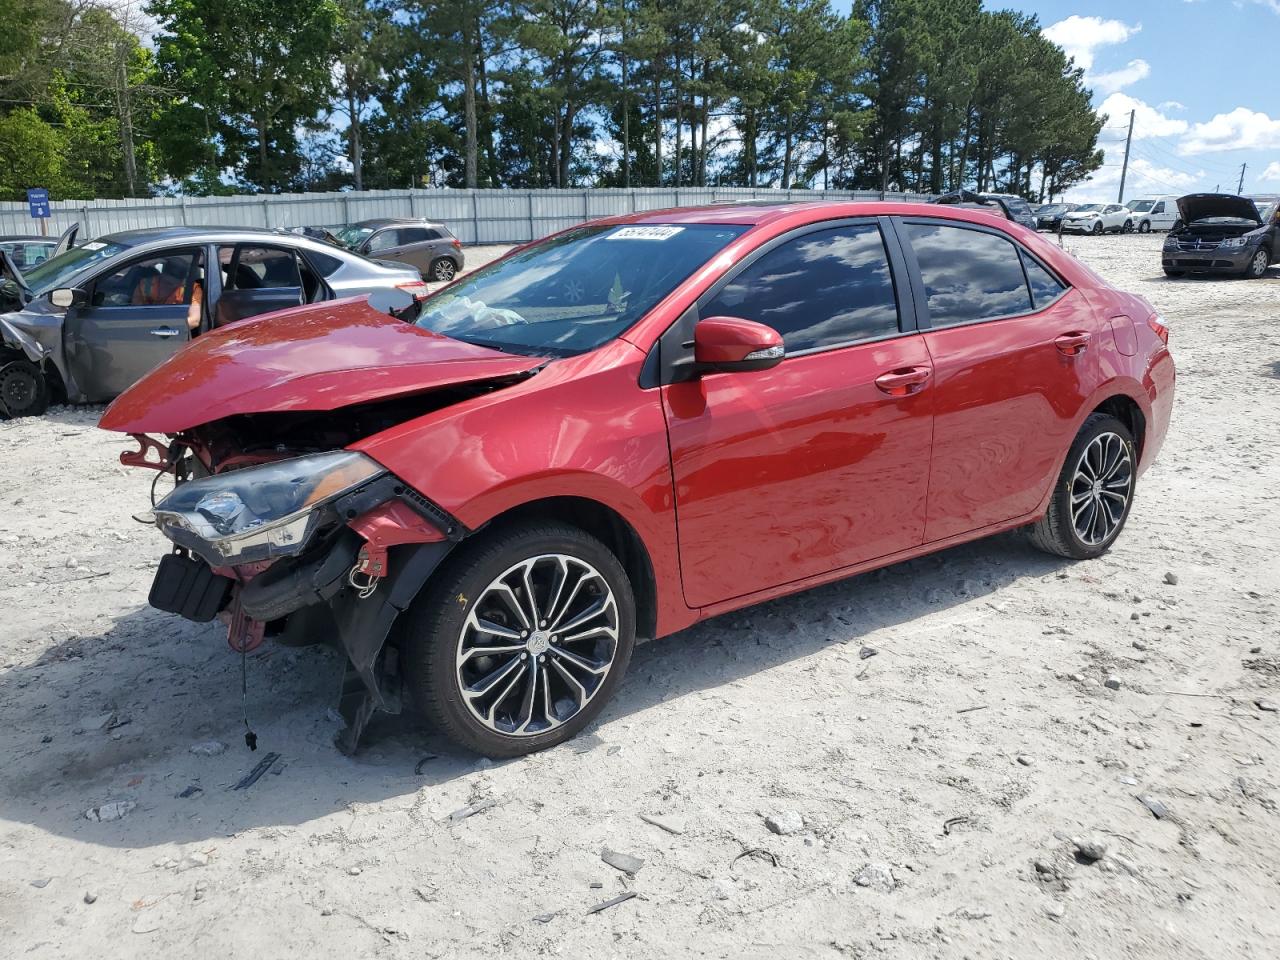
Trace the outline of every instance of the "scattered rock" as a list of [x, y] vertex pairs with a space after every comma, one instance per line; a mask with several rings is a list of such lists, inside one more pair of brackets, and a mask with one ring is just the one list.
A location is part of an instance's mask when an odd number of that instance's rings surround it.
[[1044, 913], [1050, 918], [1054, 920], [1060, 920], [1065, 914], [1066, 910], [1064, 905], [1055, 901], [1045, 905], [1043, 908]]
[[91, 904], [95, 903], [98, 898], [97, 894], [91, 891], [86, 891], [83, 896], [83, 903], [92, 905]]
[[85, 811], [84, 818], [96, 822], [108, 822], [122, 819], [130, 813], [136, 806], [136, 802], [131, 800], [119, 800], [102, 804]]
[[1275, 702], [1265, 699], [1260, 699], [1255, 701], [1255, 705], [1260, 711], [1269, 712], [1277, 712], [1279, 708]]
[[219, 755], [223, 753], [227, 750], [227, 744], [221, 741], [215, 739], [211, 739], [193, 744], [189, 749], [192, 754], [199, 756], [211, 757]]
[[876, 648], [868, 646], [863, 646], [860, 648], [859, 655], [860, 659], [865, 660], [875, 656], [880, 652]]
[[545, 924], [550, 922], [555, 917], [555, 913], [545, 913], [534, 916], [533, 919], [537, 922]]
[[1136, 612], [1132, 612], [1130, 617], [1131, 621], [1140, 621], [1141, 617], [1140, 613]]
[[1158, 819], [1166, 819], [1169, 815], [1169, 811], [1166, 805], [1159, 799], [1150, 795], [1139, 795], [1138, 800]]
[[868, 862], [853, 876], [853, 882], [858, 886], [886, 893], [892, 892], [897, 885], [897, 881], [889, 864], [881, 862]]
[[726, 901], [731, 899], [735, 893], [735, 889], [731, 883], [723, 879], [718, 879], [712, 882], [711, 891], [715, 899], [722, 901]]
[[671, 818], [654, 816], [646, 814], [639, 814], [640, 819], [669, 833], [675, 835], [681, 835], [686, 831], [683, 822], [675, 820]]
[[203, 788], [195, 784], [191, 784], [175, 795], [175, 798], [186, 799], [197, 797], [203, 793]]
[[1020, 754], [1016, 756], [1016, 761], [1021, 765], [1029, 767], [1034, 764], [1034, 760], [1031, 756], [1024, 754]]
[[794, 810], [788, 810], [766, 815], [765, 820], [765, 825], [773, 833], [784, 836], [792, 835], [803, 829], [804, 824], [802, 816]]
[[1085, 862], [1092, 863], [1102, 860], [1106, 857], [1108, 850], [1108, 843], [1097, 836], [1075, 839], [1073, 846], [1078, 860]]
[[48, 744], [53, 742], [53, 736], [49, 734], [46, 734], [41, 737], [41, 744]]
[[193, 894], [193, 900], [198, 901], [203, 900], [207, 887], [203, 880], [198, 882], [194, 885]]
[[327, 917], [332, 916], [334, 911], [331, 907], [327, 907], [321, 908], [320, 915], [323, 917]]
[[614, 851], [606, 847], [601, 851], [601, 858], [604, 862], [629, 875], [633, 876], [644, 866], [644, 860], [626, 853]]
[[348, 874], [352, 876], [359, 876], [362, 872], [362, 868], [358, 866], [353, 866], [348, 869]]
[[1139, 737], [1133, 736], [1126, 739], [1128, 745], [1137, 750], [1145, 750], [1149, 748], [1149, 744], [1143, 739]]
[[1177, 575], [1172, 572], [1167, 572], [1164, 574], [1163, 583], [1170, 585], [1177, 585], [1179, 581]]
[[48, 877], [44, 877], [31, 881], [31, 886], [38, 889], [42, 889], [48, 886], [52, 878]]
[[1121, 682], [1116, 676], [1109, 676], [1104, 682], [1104, 686], [1113, 690], [1119, 690], [1121, 686]]

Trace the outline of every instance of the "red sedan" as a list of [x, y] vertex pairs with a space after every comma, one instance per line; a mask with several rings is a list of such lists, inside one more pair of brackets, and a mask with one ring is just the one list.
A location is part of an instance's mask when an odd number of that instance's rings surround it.
[[176, 546], [157, 571], [151, 604], [196, 620], [224, 619], [233, 650], [249, 650], [267, 636], [330, 638], [348, 654], [340, 745], [351, 751], [374, 710], [398, 710], [402, 688], [449, 738], [492, 757], [525, 754], [566, 740], [595, 718], [622, 679], [636, 639], [668, 635], [704, 618], [1019, 526], [1045, 551], [1082, 560], [1103, 554], [1124, 528], [1140, 473], [1157, 455], [1169, 422], [1175, 376], [1165, 328], [1147, 301], [1115, 289], [1033, 231], [974, 210], [908, 204], [824, 203], [667, 210], [588, 223], [515, 251], [414, 306], [353, 300], [292, 309], [205, 335], [119, 397], [101, 426], [134, 435], [143, 448], [121, 459], [172, 473], [179, 484], [153, 508], [156, 525]]

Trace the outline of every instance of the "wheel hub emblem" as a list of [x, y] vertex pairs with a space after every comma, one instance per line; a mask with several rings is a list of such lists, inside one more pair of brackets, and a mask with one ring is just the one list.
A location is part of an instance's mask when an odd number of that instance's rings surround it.
[[547, 632], [539, 630], [532, 633], [527, 643], [527, 649], [530, 654], [536, 656], [544, 654], [548, 649], [550, 645], [550, 638]]

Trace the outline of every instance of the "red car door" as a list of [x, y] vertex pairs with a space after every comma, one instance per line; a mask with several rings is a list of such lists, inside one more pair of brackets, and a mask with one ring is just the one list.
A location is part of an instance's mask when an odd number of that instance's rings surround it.
[[[783, 335], [788, 355], [776, 368], [754, 372], [705, 373], [663, 387], [672, 459], [682, 576], [687, 603], [705, 606], [906, 549], [922, 542], [932, 424], [931, 368], [923, 337], [909, 329], [913, 318], [901, 256], [874, 219], [815, 226], [766, 246], [699, 301], [698, 317], [735, 316], [767, 324]], [[900, 317], [895, 278], [907, 304]]]
[[934, 371], [935, 433], [932, 453], [925, 539], [931, 543], [1026, 515], [1035, 510], [1052, 484], [1072, 438], [1076, 417], [1096, 378], [1099, 329], [1087, 300], [1055, 277], [1028, 252], [997, 231], [976, 226], [909, 219], [899, 225], [907, 255], [916, 259], [920, 285], [915, 294]]

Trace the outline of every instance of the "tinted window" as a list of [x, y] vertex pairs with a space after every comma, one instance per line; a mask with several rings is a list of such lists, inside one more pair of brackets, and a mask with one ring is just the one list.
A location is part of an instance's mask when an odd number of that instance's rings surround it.
[[1028, 283], [1030, 287], [1035, 309], [1043, 309], [1059, 296], [1065, 290], [1065, 286], [1036, 261], [1023, 251], [1022, 256]]
[[413, 243], [420, 243], [432, 238], [429, 233], [425, 228], [417, 227], [402, 228], [397, 231], [398, 238], [397, 245], [405, 245]]
[[1165, 205], [1163, 201], [1157, 203], [1152, 207], [1151, 212], [1154, 213], [1163, 213], [1165, 209]]
[[744, 269], [699, 312], [700, 317], [731, 316], [757, 321], [773, 328], [782, 335], [788, 353], [887, 335], [898, 332], [898, 315], [891, 272], [879, 228], [872, 223], [808, 233], [774, 249]]
[[328, 277], [341, 267], [344, 262], [340, 259], [329, 255], [308, 250], [306, 256], [322, 277]]
[[926, 294], [931, 326], [941, 327], [1025, 313], [1032, 307], [1017, 248], [1012, 242], [990, 233], [944, 225], [907, 223], [905, 229], [916, 255]]

